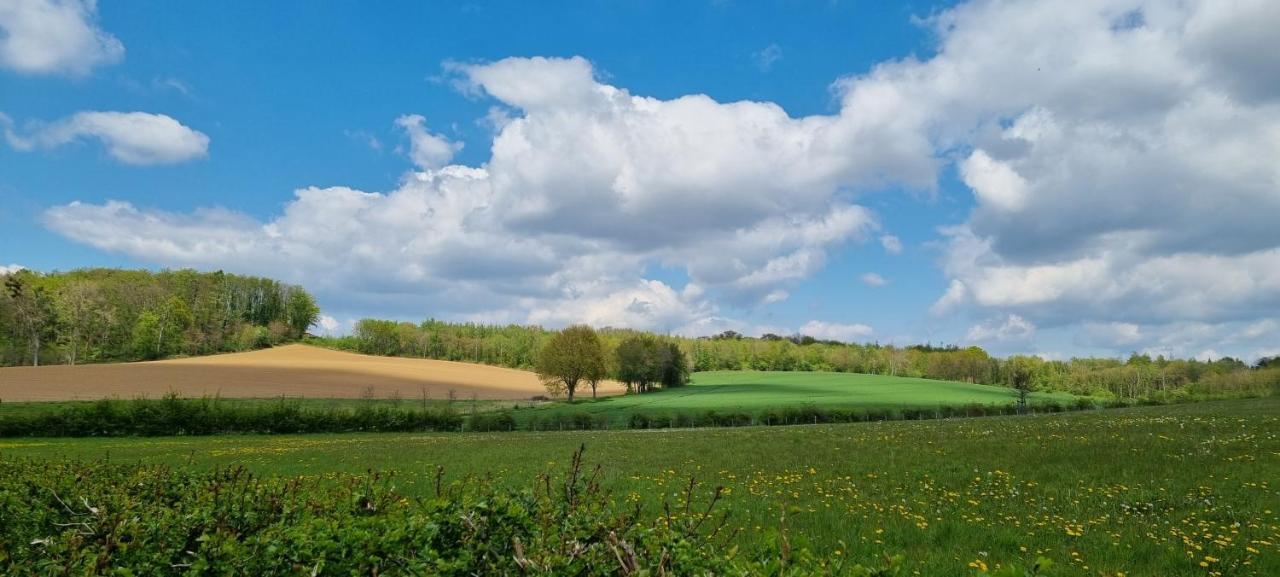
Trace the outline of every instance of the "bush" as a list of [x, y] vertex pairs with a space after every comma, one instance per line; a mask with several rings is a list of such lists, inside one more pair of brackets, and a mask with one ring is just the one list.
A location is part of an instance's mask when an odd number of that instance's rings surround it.
[[468, 425], [467, 430], [477, 432], [508, 431], [512, 431], [516, 429], [516, 421], [510, 412], [480, 413], [471, 415]]
[[283, 399], [277, 403], [255, 406], [232, 404], [209, 398], [187, 399], [172, 394], [159, 399], [114, 400], [108, 399], [86, 404], [73, 404], [45, 412], [0, 419], [0, 437], [170, 436], [239, 433], [267, 433], [376, 432], [458, 431], [462, 428], [463, 418], [448, 408], [442, 410], [363, 406], [353, 409], [306, 409], [298, 402]]
[[868, 569], [787, 546], [784, 535], [776, 546], [752, 555], [742, 555], [732, 543], [736, 530], [725, 530], [729, 516], [715, 513], [723, 492], [697, 488], [692, 479], [682, 497], [707, 515], [663, 515], [618, 503], [595, 482], [599, 472], [585, 476], [579, 449], [564, 476], [543, 475], [526, 490], [504, 489], [477, 478], [446, 484], [438, 473], [435, 496], [411, 499], [396, 492], [391, 477], [373, 473], [327, 482], [321, 479], [256, 477], [240, 467], [210, 472], [177, 471], [161, 467], [78, 462], [0, 461], [0, 573], [12, 577], [47, 575], [516, 575], [734, 575], [779, 574], [778, 559], [788, 559], [786, 575], [888, 575], [887, 566]]

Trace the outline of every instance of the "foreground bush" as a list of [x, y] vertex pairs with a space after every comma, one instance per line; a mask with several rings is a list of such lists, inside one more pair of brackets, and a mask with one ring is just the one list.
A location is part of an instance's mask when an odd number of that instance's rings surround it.
[[505, 490], [473, 478], [445, 485], [437, 474], [435, 496], [409, 500], [395, 490], [395, 478], [373, 474], [334, 481], [257, 477], [238, 467], [204, 474], [153, 467], [28, 461], [0, 462], [0, 573], [12, 576], [57, 575], [517, 575], [896, 575], [901, 559], [891, 559], [872, 569], [838, 559], [823, 560], [788, 546], [784, 535], [776, 548], [747, 555], [732, 546], [727, 514], [717, 513], [721, 488], [700, 497], [692, 479], [678, 507], [668, 505], [658, 512], [619, 506], [595, 483], [600, 470], [584, 475], [579, 449], [564, 477], [541, 476], [529, 491]]

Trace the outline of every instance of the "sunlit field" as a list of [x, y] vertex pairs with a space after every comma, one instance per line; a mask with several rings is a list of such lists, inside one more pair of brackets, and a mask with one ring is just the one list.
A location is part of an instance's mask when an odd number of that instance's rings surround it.
[[1034, 416], [737, 429], [470, 434], [375, 434], [288, 436], [227, 436], [198, 438], [30, 439], [0, 441], [0, 458], [106, 459], [120, 463], [145, 462], [200, 469], [241, 464], [260, 474], [332, 477], [340, 473], [394, 471], [397, 487], [411, 495], [431, 492], [438, 465], [449, 479], [490, 475], [500, 483], [526, 487], [538, 472], [563, 469], [572, 450], [585, 443], [587, 464], [602, 464], [602, 483], [621, 502], [642, 502], [657, 516], [663, 500], [678, 502], [691, 478], [703, 494], [722, 484], [740, 544], [750, 547], [785, 538], [822, 554], [869, 559], [902, 552], [909, 573], [952, 576], [1044, 556], [1057, 562], [1053, 575], [1277, 575], [1280, 565], [1280, 399], [1272, 398]]
[[[552, 404], [518, 414], [520, 420], [561, 415], [586, 414], [615, 426], [624, 425], [632, 414], [641, 413], [651, 415], [694, 414], [707, 411], [740, 412], [756, 416], [762, 411], [791, 407], [815, 407], [823, 409], [885, 409], [954, 407], [973, 404], [1006, 406], [1016, 402], [1015, 391], [1005, 387], [928, 379], [851, 373], [819, 372], [711, 371], [694, 373], [689, 385], [642, 394], [610, 397], [568, 405]], [[1055, 402], [1066, 405], [1077, 397], [1068, 394], [1036, 392], [1027, 399], [1033, 404]]]

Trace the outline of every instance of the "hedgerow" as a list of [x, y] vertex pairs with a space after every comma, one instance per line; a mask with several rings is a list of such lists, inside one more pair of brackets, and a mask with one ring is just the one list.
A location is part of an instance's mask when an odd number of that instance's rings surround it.
[[331, 480], [255, 476], [240, 467], [200, 473], [148, 466], [77, 462], [9, 461], [0, 465], [0, 573], [16, 577], [43, 575], [155, 575], [159, 576], [276, 575], [815, 575], [887, 576], [900, 574], [901, 558], [888, 558], [871, 568], [841, 559], [824, 559], [788, 545], [784, 534], [777, 545], [746, 554], [734, 546], [728, 513], [718, 512], [723, 489], [702, 490], [691, 478], [681, 499], [655, 512], [619, 504], [596, 483], [601, 471], [584, 472], [580, 448], [563, 476], [542, 475], [527, 490], [500, 489], [483, 479], [467, 478], [445, 484], [438, 472], [433, 496], [409, 499], [396, 490], [396, 477], [374, 473]]
[[[1017, 413], [1016, 405], [970, 405], [927, 408], [874, 408], [860, 409], [826, 408], [811, 405], [773, 409], [752, 413], [737, 411], [715, 411], [655, 413], [633, 412], [625, 422], [614, 423], [608, 415], [582, 412], [532, 411], [520, 420], [510, 411], [475, 411], [465, 415], [448, 405], [437, 408], [370, 404], [328, 408], [308, 407], [294, 400], [249, 405], [223, 402], [215, 398], [184, 398], [170, 394], [160, 399], [104, 400], [66, 405], [0, 418], [0, 437], [182, 436], [186, 435], [460, 431], [480, 432], [574, 430], [599, 430], [615, 428], [647, 429], [838, 423], [1004, 415]], [[1029, 407], [1031, 412], [1056, 412], [1094, 408], [1093, 401], [1082, 399], [1068, 406], [1053, 402]]]
[[169, 395], [159, 399], [114, 400], [106, 399], [89, 403], [67, 405], [46, 411], [0, 418], [0, 437], [172, 436], [177, 435], [208, 435], [234, 433], [264, 433], [273, 434], [296, 433], [443, 431], [462, 430], [465, 417], [448, 407], [440, 409], [363, 405], [352, 408], [307, 408], [297, 402], [288, 400], [262, 405], [247, 406], [221, 402], [215, 398], [192, 399]]

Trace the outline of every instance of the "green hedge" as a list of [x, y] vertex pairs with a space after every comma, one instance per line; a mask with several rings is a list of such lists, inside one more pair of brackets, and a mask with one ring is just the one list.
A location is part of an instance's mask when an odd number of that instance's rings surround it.
[[372, 473], [333, 480], [257, 477], [240, 468], [197, 473], [150, 466], [76, 462], [0, 461], [0, 574], [15, 577], [46, 575], [112, 576], [299, 575], [764, 575], [901, 575], [900, 556], [870, 569], [838, 558], [823, 559], [788, 544], [784, 533], [777, 546], [744, 553], [732, 544], [736, 536], [721, 508], [721, 489], [699, 488], [691, 481], [680, 501], [653, 512], [621, 504], [595, 484], [599, 473], [583, 470], [580, 449], [564, 476], [542, 476], [526, 490], [501, 489], [473, 477], [446, 484], [437, 476], [434, 497], [408, 498], [394, 490], [396, 478]]
[[352, 408], [315, 409], [290, 400], [255, 406], [236, 405], [209, 398], [189, 399], [171, 395], [159, 399], [139, 399], [127, 401], [107, 399], [90, 403], [66, 405], [49, 411], [0, 418], [0, 437], [168, 436], [173, 435], [207, 435], [233, 433], [284, 433], [432, 431], [457, 431], [463, 428], [465, 417], [450, 409], [408, 408], [369, 405]]

